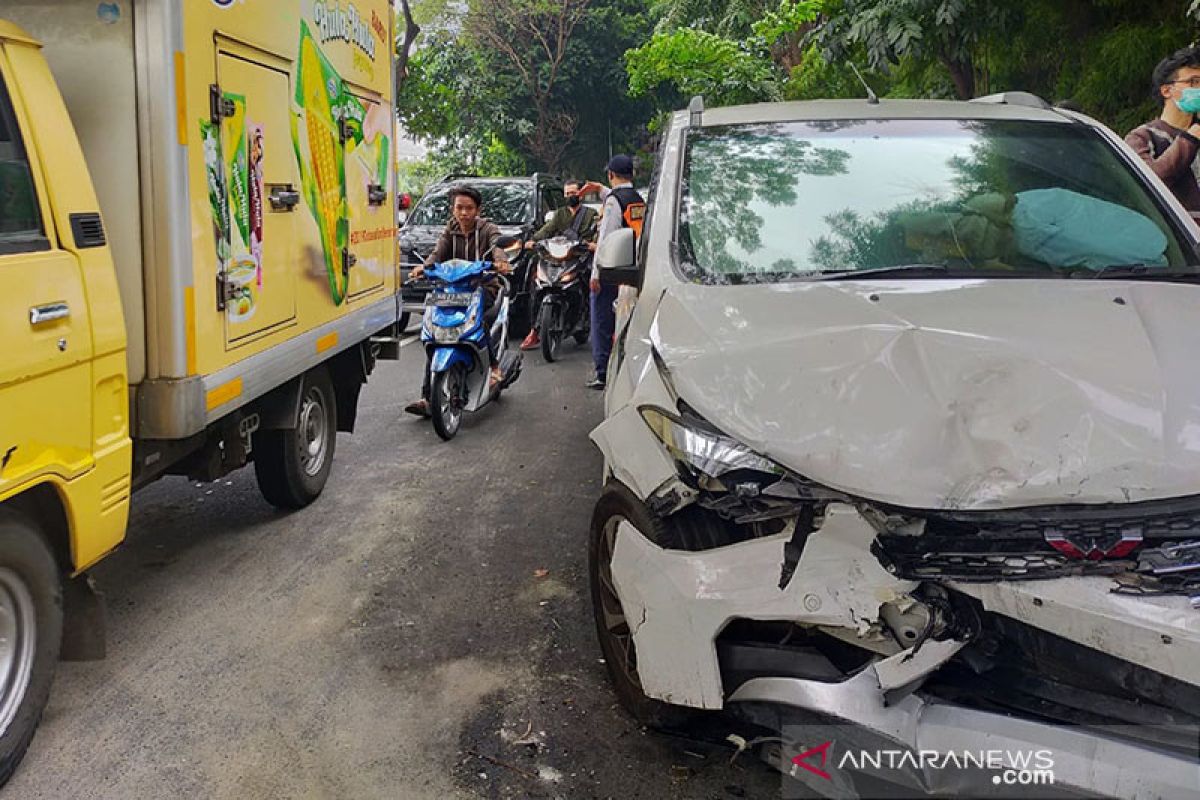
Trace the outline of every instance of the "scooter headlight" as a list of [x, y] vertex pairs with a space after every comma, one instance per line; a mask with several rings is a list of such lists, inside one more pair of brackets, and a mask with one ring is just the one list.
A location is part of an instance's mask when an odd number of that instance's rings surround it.
[[475, 327], [478, 319], [478, 304], [473, 302], [470, 314], [465, 321], [458, 325], [442, 327], [444, 326], [432, 325], [432, 338], [436, 344], [453, 344], [458, 342]]
[[787, 473], [783, 467], [760, 455], [741, 443], [721, 433], [697, 417], [682, 417], [652, 406], [645, 406], [639, 409], [646, 424], [676, 460], [709, 477], [716, 478], [737, 470], [749, 470], [781, 476]]

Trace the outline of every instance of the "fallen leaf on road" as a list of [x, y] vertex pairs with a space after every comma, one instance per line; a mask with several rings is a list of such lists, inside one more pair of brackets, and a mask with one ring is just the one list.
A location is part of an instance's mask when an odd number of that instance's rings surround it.
[[550, 574], [548, 569], [541, 568], [534, 571], [534, 577], [539, 579], [547, 577]]

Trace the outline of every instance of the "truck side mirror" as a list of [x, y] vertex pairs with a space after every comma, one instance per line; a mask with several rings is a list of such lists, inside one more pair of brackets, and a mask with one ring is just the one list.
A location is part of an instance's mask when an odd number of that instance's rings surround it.
[[639, 277], [636, 261], [636, 241], [635, 232], [629, 228], [620, 228], [606, 235], [597, 252], [596, 259], [601, 283], [606, 286], [621, 285], [637, 285]]

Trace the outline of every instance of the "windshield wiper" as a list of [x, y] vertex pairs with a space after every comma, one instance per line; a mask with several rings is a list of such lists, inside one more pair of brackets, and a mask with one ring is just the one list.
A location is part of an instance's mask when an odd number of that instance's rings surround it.
[[903, 275], [907, 277], [933, 276], [941, 277], [950, 271], [946, 265], [936, 264], [915, 263], [863, 270], [847, 270], [825, 271], [811, 280], [821, 281], [854, 280], [864, 278], [887, 277], [893, 275]]
[[1139, 263], [1135, 264], [1111, 265], [1095, 270], [1084, 268], [1073, 269], [1068, 275], [1072, 278], [1091, 279], [1111, 279], [1165, 281], [1200, 281], [1200, 271], [1190, 271], [1174, 270], [1160, 266]]

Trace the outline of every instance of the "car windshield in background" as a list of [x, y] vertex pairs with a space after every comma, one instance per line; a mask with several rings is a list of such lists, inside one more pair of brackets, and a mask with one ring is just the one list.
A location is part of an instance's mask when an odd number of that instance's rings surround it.
[[1038, 122], [933, 120], [837, 120], [706, 128], [688, 136], [679, 242], [683, 267], [691, 279], [712, 284], [827, 278], [871, 270], [925, 277], [963, 273], [1040, 277], [1115, 274], [1118, 267], [1147, 274], [1200, 273], [1151, 195], [1102, 137], [1084, 126]]
[[[470, 184], [463, 182], [479, 191], [483, 198], [483, 216], [498, 225], [511, 226], [525, 225], [528, 221], [530, 190], [528, 182]], [[413, 213], [410, 225], [446, 225], [451, 216], [448, 193], [450, 186], [435, 189], [423, 199]]]

